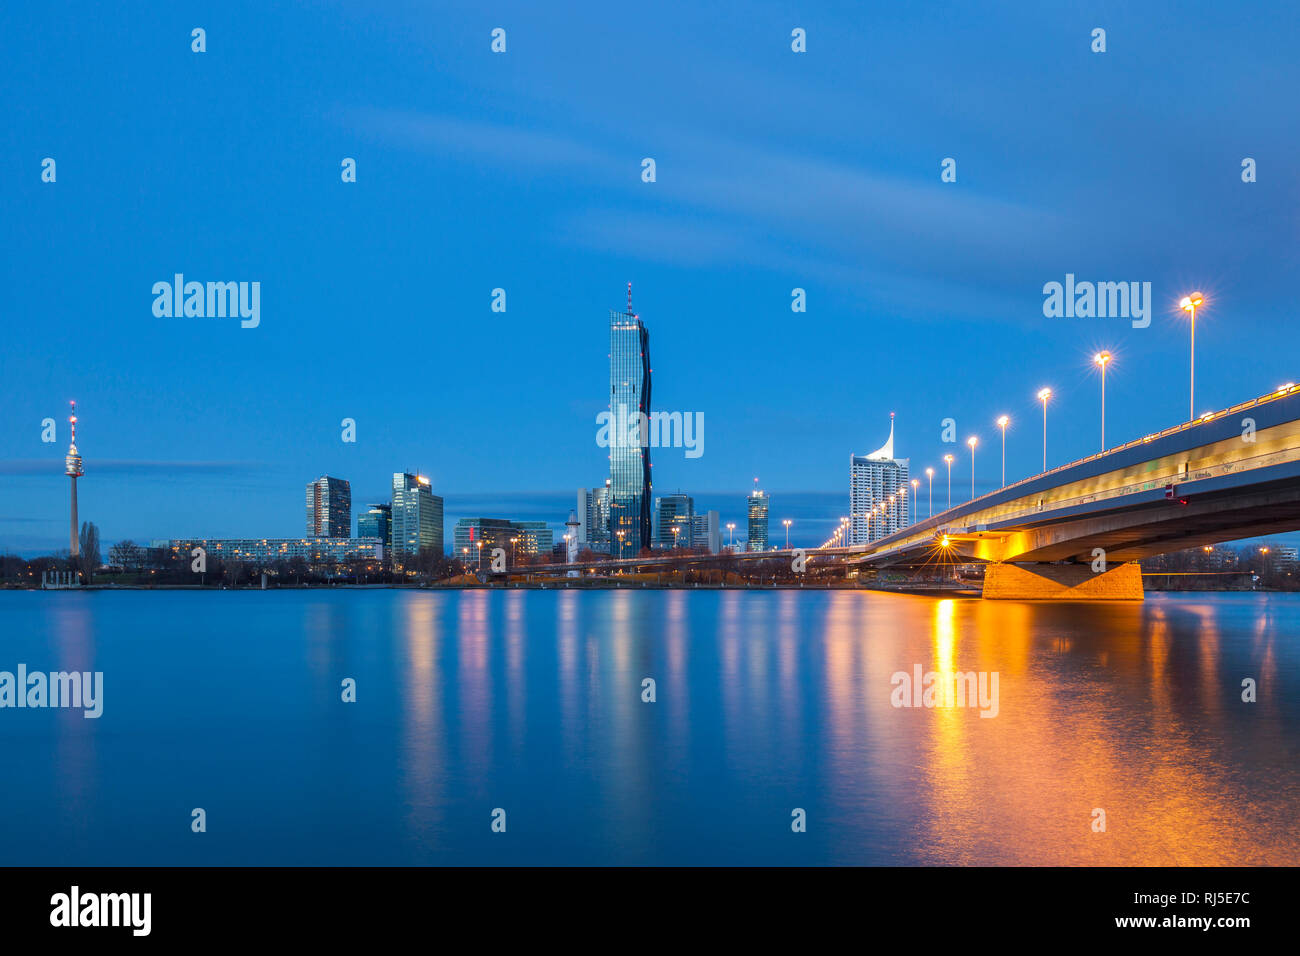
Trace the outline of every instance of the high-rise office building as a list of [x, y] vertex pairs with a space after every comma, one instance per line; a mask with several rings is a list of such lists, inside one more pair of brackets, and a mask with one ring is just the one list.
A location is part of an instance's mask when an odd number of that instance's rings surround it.
[[880, 449], [866, 456], [851, 456], [850, 493], [850, 544], [864, 544], [892, 534], [910, 523], [909, 460], [894, 458], [894, 420], [891, 412], [889, 439]]
[[393, 478], [391, 512], [391, 536], [394, 561], [400, 564], [403, 557], [413, 557], [426, 548], [438, 555], [444, 554], [443, 498], [432, 494], [427, 477], [395, 472]]
[[604, 486], [590, 489], [580, 488], [577, 494], [577, 507], [575, 512], [579, 522], [578, 541], [581, 548], [588, 548], [594, 551], [609, 552], [609, 512], [610, 480], [606, 478]]
[[377, 503], [369, 505], [366, 512], [358, 515], [357, 524], [358, 537], [376, 538], [383, 542], [386, 546], [390, 546], [392, 508], [391, 504]]
[[676, 547], [691, 548], [692, 544], [694, 502], [691, 496], [679, 493], [654, 498], [654, 522], [653, 547], [657, 549], [670, 549]]
[[346, 480], [324, 476], [306, 485], [306, 533], [308, 537], [345, 538], [351, 537], [351, 506], [350, 483]]
[[768, 550], [768, 521], [770, 500], [761, 489], [756, 488], [747, 499], [748, 535], [748, 550], [752, 552], [759, 552]]
[[693, 513], [692, 519], [691, 547], [695, 549], [704, 549], [713, 555], [722, 551], [722, 542], [719, 512], [715, 510], [709, 510], [702, 513]]
[[[610, 413], [617, 426], [611, 427], [609, 524], [611, 553], [615, 558], [634, 557], [651, 542], [651, 467], [648, 442], [649, 436], [644, 432], [651, 405], [651, 373], [648, 329], [632, 310], [630, 282], [628, 288], [628, 307], [626, 312], [610, 311]], [[633, 429], [623, 427], [628, 422], [634, 423]]]

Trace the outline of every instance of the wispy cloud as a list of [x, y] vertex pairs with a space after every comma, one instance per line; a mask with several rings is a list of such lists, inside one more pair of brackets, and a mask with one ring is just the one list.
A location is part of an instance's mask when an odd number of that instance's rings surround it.
[[[640, 259], [710, 268], [721, 263], [744, 263], [855, 287], [902, 283], [925, 297], [953, 303], [959, 311], [996, 308], [1006, 302], [1000, 297], [1023, 284], [1019, 274], [1008, 278], [1005, 263], [1048, 262], [1062, 250], [1073, 228], [1065, 215], [1030, 204], [979, 191], [971, 185], [941, 184], [937, 158], [929, 181], [917, 173], [905, 176], [813, 153], [773, 147], [765, 141], [667, 132], [659, 136], [658, 177], [652, 192], [639, 191], [641, 151], [630, 145], [621, 150], [589, 143], [618, 144], [624, 134], [595, 132], [577, 135], [427, 113], [372, 109], [349, 111], [344, 122], [391, 143], [502, 169], [518, 168], [532, 176], [576, 173], [594, 184], [631, 187], [624, 203], [611, 202], [609, 188], [600, 192], [600, 205], [567, 204], [555, 213], [557, 230], [569, 243]], [[929, 297], [924, 295], [928, 283], [942, 283]]]

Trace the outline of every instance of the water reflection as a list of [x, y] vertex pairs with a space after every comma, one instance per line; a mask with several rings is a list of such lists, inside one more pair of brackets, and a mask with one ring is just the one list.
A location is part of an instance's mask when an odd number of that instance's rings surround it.
[[[274, 829], [253, 813], [228, 825], [218, 850], [244, 863], [318, 862], [327, 831], [329, 863], [970, 864], [1284, 864], [1300, 858], [1300, 766], [1293, 756], [1300, 720], [1300, 596], [1151, 594], [1143, 605], [1052, 605], [849, 592], [636, 591], [630, 590], [71, 595], [49, 600], [0, 593], [13, 627], [12, 659], [107, 673], [106, 716], [91, 722], [72, 711], [8, 713], [12, 750], [37, 772], [0, 796], [0, 817], [25, 820], [4, 834], [17, 859], [128, 862], [141, 845], [153, 848], [149, 863], [192, 863], [195, 844], [141, 802], [167, 806], [210, 792], [227, 808], [280, 807]], [[980, 717], [980, 707], [894, 707], [892, 676], [922, 672], [999, 674], [997, 717]], [[510, 808], [509, 839], [489, 835], [488, 814], [495, 805]], [[339, 678], [359, 674], [359, 703], [339, 705]], [[788, 825], [795, 806], [808, 812], [809, 832], [794, 838]], [[184, 612], [186, 640], [156, 637]], [[656, 702], [641, 701], [644, 677], [656, 679]], [[1256, 681], [1257, 702], [1241, 701], [1245, 678]], [[1105, 810], [1106, 832], [1092, 831], [1095, 809]]]

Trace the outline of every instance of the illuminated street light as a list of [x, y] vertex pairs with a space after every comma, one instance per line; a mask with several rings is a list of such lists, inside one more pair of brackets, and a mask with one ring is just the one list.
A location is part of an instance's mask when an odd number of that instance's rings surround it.
[[951, 469], [954, 457], [950, 454], [944, 456], [944, 460], [947, 466], [948, 472], [948, 503], [947, 507], [951, 510]]
[[1195, 420], [1194, 405], [1195, 345], [1195, 322], [1196, 310], [1204, 304], [1204, 296], [1198, 292], [1194, 292], [1188, 296], [1183, 297], [1180, 302], [1180, 307], [1191, 315], [1191, 349], [1190, 372], [1189, 413], [1189, 421]]
[[1005, 455], [1006, 447], [1005, 443], [1006, 433], [1006, 429], [1009, 423], [1009, 416], [1003, 415], [997, 419], [996, 424], [1001, 428], [1002, 448], [1002, 471], [1001, 484], [1004, 488], [1006, 484], [1005, 475]]
[[1106, 451], [1105, 434], [1105, 392], [1106, 370], [1108, 365], [1112, 358], [1111, 354], [1107, 351], [1101, 351], [1094, 356], [1094, 362], [1101, 370], [1101, 451]]
[[786, 550], [789, 550], [789, 530], [791, 523], [791, 519], [784, 519], [783, 521], [786, 531]]
[[729, 532], [729, 548], [734, 549], [734, 535], [733, 535], [735, 524], [729, 522], [726, 526]]
[[913, 490], [912, 499], [912, 522], [914, 525], [917, 521], [917, 500], [919, 484], [919, 480], [915, 479], [911, 479], [911, 485]]
[[1052, 390], [1049, 388], [1043, 388], [1037, 394], [1038, 399], [1042, 402], [1043, 408], [1043, 457], [1042, 472], [1046, 473], [1046, 450], [1047, 428], [1046, 424], [1047, 420], [1047, 404], [1052, 396]]
[[971, 450], [971, 501], [975, 496], [975, 450], [978, 443], [978, 437], [972, 436], [966, 441]]
[[933, 512], [932, 505], [932, 486], [934, 469], [928, 466], [925, 470], [928, 481], [928, 517], [932, 517]]

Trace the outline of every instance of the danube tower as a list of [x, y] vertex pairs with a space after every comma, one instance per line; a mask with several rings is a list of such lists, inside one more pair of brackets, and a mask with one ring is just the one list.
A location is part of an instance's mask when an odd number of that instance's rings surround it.
[[71, 402], [72, 410], [69, 420], [71, 425], [71, 443], [65, 459], [65, 472], [71, 478], [70, 545], [71, 557], [76, 558], [79, 554], [77, 485], [77, 478], [84, 474], [81, 457], [77, 452], [75, 431], [77, 419], [75, 412], [75, 401]]

